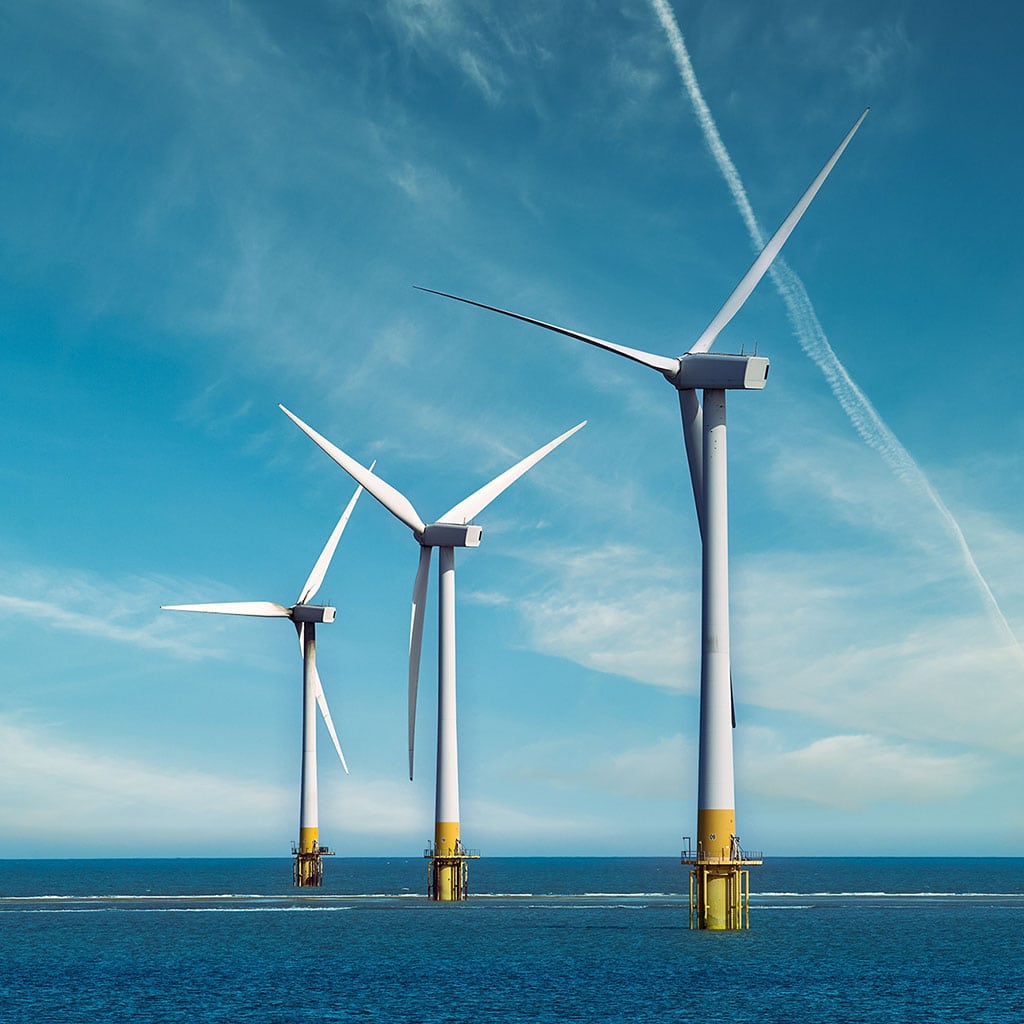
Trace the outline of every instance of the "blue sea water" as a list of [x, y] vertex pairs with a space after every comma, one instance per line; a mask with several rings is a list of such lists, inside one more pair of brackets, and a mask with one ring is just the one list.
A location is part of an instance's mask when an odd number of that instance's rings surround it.
[[485, 858], [470, 865], [470, 901], [455, 906], [427, 902], [425, 865], [421, 859], [334, 859], [328, 861], [322, 890], [293, 890], [290, 860], [0, 860], [0, 1021], [8, 1022], [136, 1022], [448, 1022], [866, 1022], [1024, 1022], [1024, 859], [778, 858], [752, 870], [751, 929], [737, 934], [688, 930], [688, 872], [673, 858]]

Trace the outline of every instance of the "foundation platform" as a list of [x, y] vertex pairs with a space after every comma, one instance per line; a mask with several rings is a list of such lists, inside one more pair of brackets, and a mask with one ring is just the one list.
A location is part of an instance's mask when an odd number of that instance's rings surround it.
[[314, 841], [310, 850], [303, 850], [294, 842], [292, 846], [293, 862], [293, 884], [297, 887], [320, 887], [323, 883], [323, 856], [334, 856], [334, 852]]
[[424, 850], [424, 856], [428, 861], [427, 869], [429, 898], [436, 901], [462, 901], [468, 898], [468, 861], [481, 858], [478, 850], [466, 850], [458, 841], [451, 852], [439, 853], [433, 844]]
[[716, 856], [706, 855], [700, 842], [695, 850], [691, 848], [689, 837], [684, 837], [684, 848], [681, 853], [681, 863], [692, 867], [690, 878], [690, 928], [705, 930], [744, 930], [749, 928], [749, 868], [763, 864], [762, 852], [745, 851], [740, 848], [738, 841], [732, 843], [728, 851]]

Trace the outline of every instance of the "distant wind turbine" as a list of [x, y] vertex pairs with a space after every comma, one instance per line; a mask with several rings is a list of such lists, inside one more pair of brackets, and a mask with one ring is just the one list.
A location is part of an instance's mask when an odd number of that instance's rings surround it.
[[303, 665], [303, 702], [299, 842], [293, 849], [294, 859], [294, 885], [305, 887], [322, 885], [323, 873], [322, 856], [332, 852], [319, 844], [316, 750], [316, 705], [319, 709], [346, 775], [348, 768], [336, 732], [316, 665], [315, 624], [334, 622], [336, 608], [311, 603], [321, 586], [340, 539], [363, 488], [357, 487], [310, 573], [294, 605], [289, 607], [266, 601], [214, 603], [189, 605], [161, 606], [165, 610], [290, 619], [297, 630]]
[[471, 521], [497, 497], [538, 462], [585, 425], [584, 421], [534, 452], [453, 507], [433, 523], [426, 524], [408, 499], [400, 492], [338, 448], [282, 405], [281, 410], [306, 434], [393, 515], [412, 530], [421, 552], [413, 590], [409, 651], [408, 696], [409, 773], [412, 780], [417, 696], [428, 575], [433, 547], [439, 548], [438, 581], [438, 714], [434, 842], [427, 855], [430, 859], [430, 895], [436, 900], [450, 901], [464, 899], [467, 893], [467, 858], [473, 856], [461, 845], [460, 826], [456, 714], [455, 547], [479, 547], [483, 529]]
[[[727, 390], [760, 390], [766, 385], [769, 359], [758, 356], [715, 354], [708, 352], [720, 333], [738, 312], [770, 266], [866, 116], [864, 111], [706, 328], [683, 356], [672, 358], [609, 342], [500, 308], [431, 289], [419, 289], [505, 315], [612, 352], [660, 372], [677, 389], [690, 476], [702, 544], [702, 617], [697, 850], [685, 852], [685, 863], [692, 863], [694, 881], [690, 923], [708, 929], [739, 929], [747, 926], [748, 865], [760, 863], [759, 857], [743, 855], [736, 830], [732, 730], [733, 718], [729, 634], [727, 480], [725, 394]], [[704, 391], [704, 410], [695, 391]]]

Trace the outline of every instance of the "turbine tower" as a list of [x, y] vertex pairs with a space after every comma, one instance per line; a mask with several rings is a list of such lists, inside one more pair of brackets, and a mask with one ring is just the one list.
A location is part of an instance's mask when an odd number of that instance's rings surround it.
[[585, 420], [516, 464], [445, 513], [435, 522], [426, 524], [405, 496], [341, 450], [281, 405], [282, 411], [341, 467], [412, 531], [421, 551], [413, 590], [409, 651], [408, 692], [408, 728], [409, 778], [413, 777], [416, 705], [427, 585], [433, 547], [439, 548], [438, 581], [438, 710], [434, 840], [425, 855], [429, 862], [429, 896], [438, 901], [464, 900], [468, 893], [468, 860], [480, 856], [462, 847], [460, 826], [456, 714], [455, 547], [479, 547], [483, 529], [472, 520], [523, 474], [585, 425]]
[[[431, 289], [420, 289], [517, 319], [612, 352], [660, 372], [678, 392], [689, 471], [702, 543], [702, 610], [697, 835], [696, 850], [684, 850], [682, 862], [691, 865], [691, 927], [726, 931], [748, 927], [749, 866], [761, 863], [760, 854], [745, 854], [740, 846], [735, 813], [732, 729], [735, 725], [729, 643], [728, 538], [726, 451], [726, 391], [764, 389], [770, 361], [760, 356], [713, 354], [709, 351], [716, 338], [737, 313], [765, 273], [867, 115], [864, 111], [706, 328], [685, 354], [675, 359], [620, 345], [500, 308]], [[703, 409], [695, 392], [703, 391]]]
[[322, 885], [323, 877], [322, 857], [333, 852], [319, 843], [316, 750], [316, 710], [318, 706], [343, 768], [348, 774], [348, 768], [336, 732], [316, 665], [316, 623], [333, 623], [336, 611], [334, 607], [311, 603], [319, 590], [341, 537], [363, 488], [357, 487], [309, 575], [294, 605], [288, 607], [267, 601], [161, 606], [166, 610], [291, 619], [297, 631], [303, 666], [302, 750], [300, 780], [299, 840], [293, 847], [293, 882], [298, 887], [317, 887]]

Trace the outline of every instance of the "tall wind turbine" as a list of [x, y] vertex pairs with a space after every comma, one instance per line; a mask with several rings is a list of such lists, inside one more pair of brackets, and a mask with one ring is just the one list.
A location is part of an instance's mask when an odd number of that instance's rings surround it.
[[268, 601], [218, 603], [187, 605], [161, 606], [165, 610], [290, 619], [297, 630], [303, 666], [302, 756], [301, 760], [299, 840], [293, 847], [293, 879], [296, 887], [322, 886], [323, 874], [322, 856], [332, 854], [328, 847], [319, 845], [316, 749], [316, 710], [318, 706], [343, 768], [348, 774], [348, 768], [336, 732], [316, 665], [316, 624], [334, 622], [336, 608], [312, 603], [321, 586], [340, 539], [363, 488], [359, 486], [355, 491], [318, 558], [294, 605], [288, 607]]
[[409, 649], [408, 702], [409, 773], [412, 780], [416, 707], [428, 574], [433, 548], [439, 548], [438, 579], [438, 711], [434, 841], [426, 854], [429, 860], [429, 894], [434, 900], [455, 901], [467, 898], [468, 860], [478, 855], [467, 851], [461, 843], [459, 800], [456, 715], [455, 547], [479, 547], [483, 529], [472, 520], [523, 474], [585, 425], [586, 420], [531, 454], [453, 507], [433, 523], [426, 524], [408, 499], [380, 477], [376, 476], [281, 405], [282, 411], [357, 482], [412, 531], [421, 551], [413, 591]]
[[[683, 862], [691, 865], [691, 926], [722, 930], [748, 927], [749, 866], [761, 863], [759, 855], [745, 855], [741, 849], [736, 829], [732, 735], [733, 713], [729, 634], [727, 497], [725, 396], [727, 390], [760, 390], [766, 385], [769, 359], [759, 356], [712, 354], [709, 350], [721, 331], [733, 319], [769, 267], [867, 115], [864, 111], [701, 335], [681, 357], [673, 358], [623, 346], [500, 308], [431, 289], [420, 289], [514, 318], [612, 352], [660, 372], [678, 392], [688, 464], [702, 542], [702, 620], [697, 834], [697, 849], [684, 851]], [[695, 392], [703, 390], [703, 409]]]

